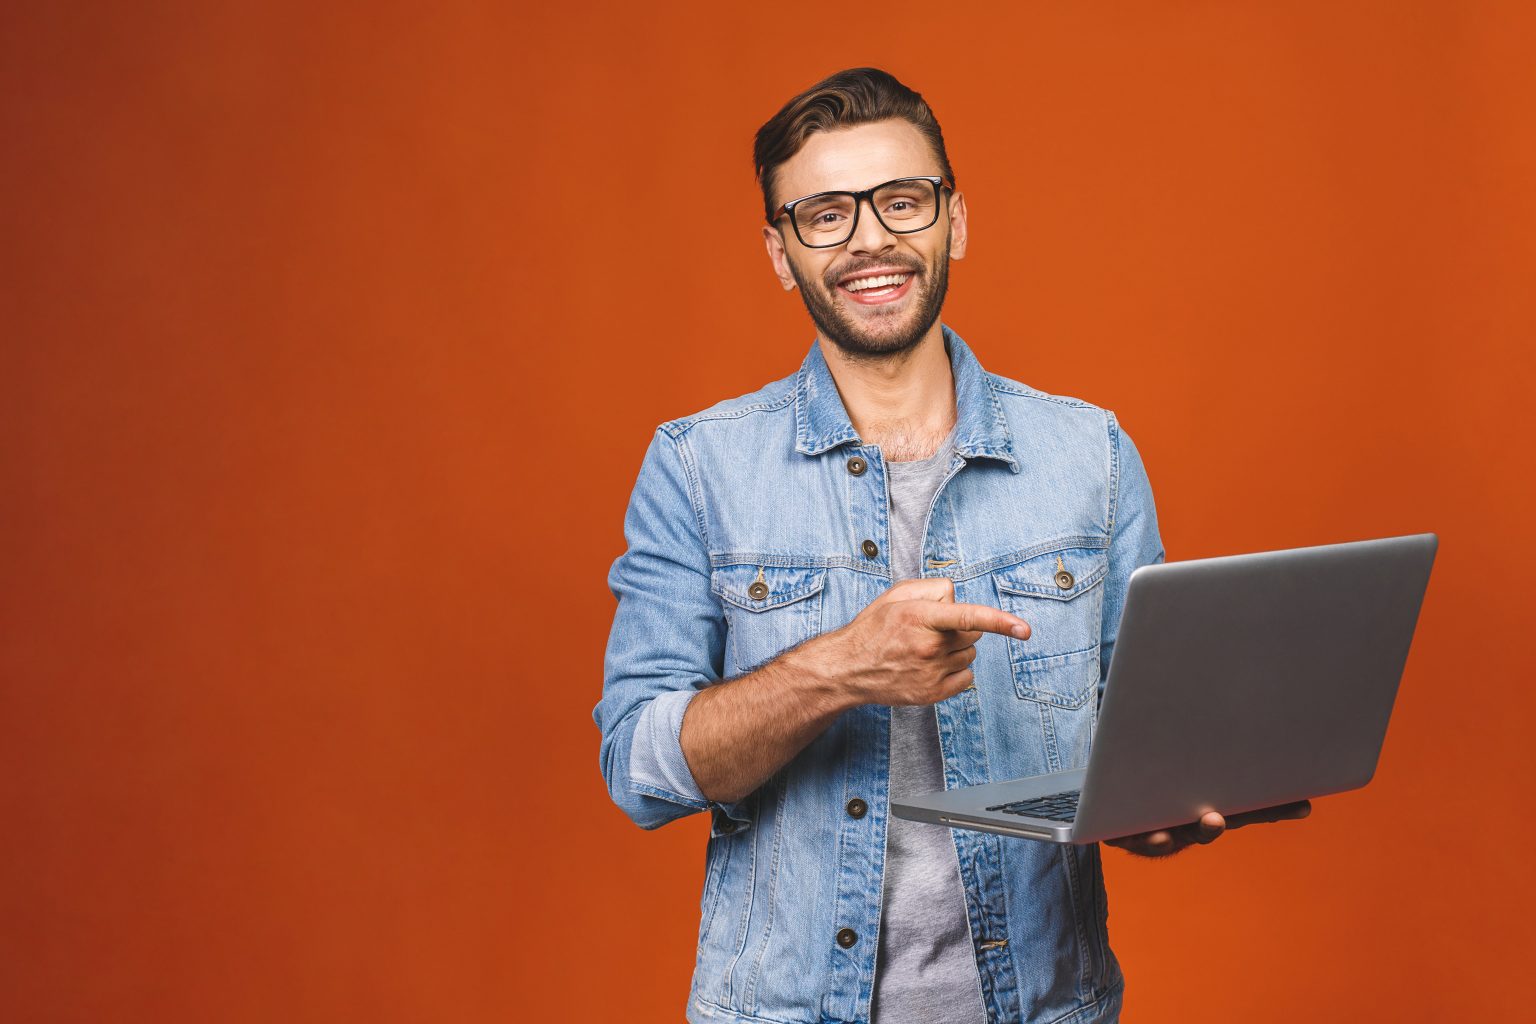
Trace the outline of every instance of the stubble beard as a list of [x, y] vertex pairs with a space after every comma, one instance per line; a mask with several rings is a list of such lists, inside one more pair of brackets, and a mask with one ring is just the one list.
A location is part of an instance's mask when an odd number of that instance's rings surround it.
[[[947, 237], [944, 251], [935, 262], [930, 279], [927, 269], [904, 260], [899, 261], [918, 278], [912, 284], [917, 293], [915, 306], [905, 315], [906, 322], [889, 331], [867, 332], [833, 297], [837, 295], [835, 279], [822, 282], [808, 282], [791, 261], [790, 268], [808, 312], [822, 337], [831, 342], [846, 356], [860, 360], [884, 360], [901, 356], [915, 348], [938, 320], [947, 291], [947, 273], [949, 258], [949, 241]], [[851, 269], [845, 266], [835, 272], [834, 278], [847, 275]], [[881, 265], [890, 265], [892, 260], [880, 261]], [[876, 319], [895, 319], [895, 315]]]

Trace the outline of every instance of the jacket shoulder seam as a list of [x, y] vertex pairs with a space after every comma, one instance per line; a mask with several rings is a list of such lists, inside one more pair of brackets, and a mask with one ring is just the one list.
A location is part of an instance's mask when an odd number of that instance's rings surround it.
[[774, 412], [786, 407], [793, 399], [793, 388], [786, 388], [782, 393], [775, 397], [758, 401], [745, 405], [733, 405], [738, 399], [729, 399], [710, 408], [690, 415], [665, 422], [659, 427], [677, 440], [700, 423], [739, 419], [762, 412]]
[[987, 377], [994, 390], [1008, 395], [1046, 402], [1070, 408], [1101, 410], [1098, 406], [1084, 400], [1069, 396], [1050, 394], [1008, 378], [987, 371]]

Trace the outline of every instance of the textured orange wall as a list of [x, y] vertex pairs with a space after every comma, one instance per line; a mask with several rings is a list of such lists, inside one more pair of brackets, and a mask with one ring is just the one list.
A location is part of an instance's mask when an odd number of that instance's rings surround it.
[[993, 370], [1117, 409], [1146, 456], [1171, 559], [1435, 529], [1442, 548], [1379, 775], [1367, 790], [1321, 801], [1307, 823], [1246, 831], [1163, 864], [1109, 856], [1113, 929], [1133, 1020], [1508, 1019], [1528, 1013], [1532, 879], [1532, 351], [1536, 327], [1536, 77], [1526, 3], [885, 4], [873, 11], [703, 6], [198, 4], [12, 5], [0, 19], [0, 1019], [19, 1021], [680, 1020], [691, 968], [705, 834], [699, 817], [642, 834], [605, 800], [593, 724], [623, 508], [652, 426], [792, 371], [813, 335], [797, 299], [778, 290], [761, 249], [749, 139], [784, 98], [835, 68], [874, 62], [922, 89], [941, 115], [972, 214], [972, 253], [954, 272], [947, 317]]

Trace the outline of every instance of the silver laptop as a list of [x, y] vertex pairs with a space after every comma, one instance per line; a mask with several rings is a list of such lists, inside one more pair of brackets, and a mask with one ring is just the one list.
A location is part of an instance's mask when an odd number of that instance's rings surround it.
[[1433, 533], [1145, 566], [1133, 571], [1087, 768], [894, 800], [893, 812], [903, 818], [1051, 842], [1084, 844], [1197, 821], [1209, 809], [1228, 815], [1359, 788], [1374, 774], [1438, 543]]

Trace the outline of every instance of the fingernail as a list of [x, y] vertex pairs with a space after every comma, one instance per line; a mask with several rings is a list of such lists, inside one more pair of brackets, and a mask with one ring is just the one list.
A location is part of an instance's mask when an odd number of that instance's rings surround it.
[[1021, 624], [1013, 626], [1011, 630], [1012, 635], [1021, 639], [1026, 639], [1029, 634], [1029, 630], [1027, 626]]

